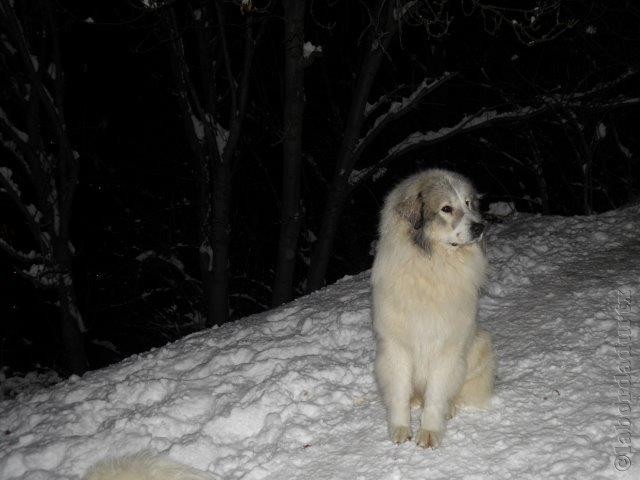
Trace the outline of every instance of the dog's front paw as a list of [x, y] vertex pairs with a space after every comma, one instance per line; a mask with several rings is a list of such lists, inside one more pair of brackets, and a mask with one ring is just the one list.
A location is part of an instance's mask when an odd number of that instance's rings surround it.
[[423, 429], [420, 429], [417, 436], [416, 441], [417, 445], [424, 448], [436, 448], [440, 445], [442, 437], [442, 432]]
[[396, 444], [400, 444], [405, 442], [411, 439], [411, 432], [410, 427], [406, 426], [396, 426], [391, 428], [391, 440]]

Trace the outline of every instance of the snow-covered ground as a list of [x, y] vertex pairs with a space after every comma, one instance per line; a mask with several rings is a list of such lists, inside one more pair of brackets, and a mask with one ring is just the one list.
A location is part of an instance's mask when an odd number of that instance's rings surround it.
[[[424, 450], [411, 443], [396, 446], [388, 440], [383, 406], [378, 395], [372, 373], [374, 342], [370, 327], [368, 272], [362, 273], [278, 309], [198, 334], [53, 387], [0, 403], [0, 479], [45, 480], [78, 479], [89, 465], [106, 455], [120, 455], [145, 449], [159, 452], [225, 479], [549, 479], [640, 478], [640, 454], [628, 453], [629, 431], [636, 450], [639, 446], [640, 420], [638, 350], [640, 263], [640, 207], [635, 206], [592, 217], [537, 217], [520, 215], [492, 228], [489, 235], [490, 282], [481, 300], [479, 323], [493, 334], [499, 365], [496, 395], [489, 412], [464, 410], [450, 422], [442, 446], [436, 450]], [[634, 357], [624, 354], [631, 342]], [[633, 395], [629, 398], [629, 377]]]

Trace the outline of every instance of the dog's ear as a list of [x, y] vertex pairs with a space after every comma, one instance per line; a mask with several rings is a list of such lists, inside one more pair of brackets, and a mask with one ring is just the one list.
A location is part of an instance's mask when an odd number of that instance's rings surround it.
[[399, 203], [396, 207], [396, 211], [401, 217], [406, 219], [412, 226], [414, 230], [419, 230], [423, 228], [425, 223], [422, 193], [418, 193], [417, 195], [408, 198]]
[[415, 245], [425, 252], [429, 256], [431, 252], [431, 242], [423, 228], [427, 220], [425, 214], [425, 208], [422, 193], [418, 193], [417, 195], [409, 198], [398, 204], [396, 208], [397, 213], [411, 224], [412, 228], [410, 236]]

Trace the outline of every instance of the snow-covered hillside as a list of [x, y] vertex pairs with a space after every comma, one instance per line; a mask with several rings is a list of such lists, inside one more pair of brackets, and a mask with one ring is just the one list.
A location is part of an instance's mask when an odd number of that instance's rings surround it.
[[[89, 465], [103, 457], [149, 449], [226, 479], [419, 479], [640, 478], [640, 454], [627, 453], [629, 431], [636, 450], [640, 425], [638, 335], [640, 304], [640, 208], [636, 206], [592, 217], [571, 218], [519, 216], [491, 229], [489, 236], [490, 281], [480, 305], [480, 324], [493, 334], [499, 365], [495, 399], [489, 412], [464, 410], [450, 422], [441, 448], [427, 451], [411, 443], [394, 446], [387, 437], [383, 408], [372, 375], [374, 343], [370, 327], [368, 272], [355, 276], [278, 309], [198, 334], [42, 391], [0, 403], [0, 478], [30, 480], [78, 479]], [[623, 345], [633, 344], [632, 367]], [[629, 377], [636, 389], [629, 398]]]

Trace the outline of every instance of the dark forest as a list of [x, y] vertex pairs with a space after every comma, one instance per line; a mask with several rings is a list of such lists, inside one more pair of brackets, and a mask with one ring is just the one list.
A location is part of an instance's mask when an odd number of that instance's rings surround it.
[[517, 211], [546, 215], [588, 215], [613, 209], [637, 200], [640, 190], [638, 57], [640, 53], [640, 7], [633, 1], [335, 0], [106, 0], [102, 1], [0, 0], [0, 366], [5, 376], [52, 369], [62, 376], [96, 369], [202, 329], [220, 325], [284, 303], [371, 267], [379, 211], [384, 194], [405, 175], [435, 165], [468, 174], [483, 194], [483, 209], [496, 202], [511, 202]]

